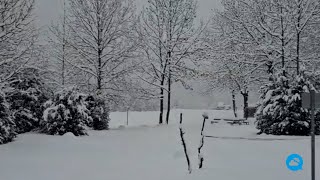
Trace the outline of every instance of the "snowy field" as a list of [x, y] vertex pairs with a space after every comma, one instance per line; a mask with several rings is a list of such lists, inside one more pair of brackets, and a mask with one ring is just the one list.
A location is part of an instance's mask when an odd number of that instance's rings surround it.
[[[15, 142], [0, 146], [0, 180], [6, 180], [258, 180], [303, 180], [310, 179], [310, 142], [309, 137], [261, 136], [256, 135], [257, 131], [252, 123], [248, 126], [233, 126], [226, 124], [206, 124], [205, 134], [219, 138], [206, 138], [203, 150], [204, 154], [204, 166], [202, 170], [197, 169], [197, 148], [199, 144], [203, 110], [175, 110], [172, 114], [170, 125], [157, 126], [158, 112], [130, 112], [129, 127], [123, 127], [126, 121], [126, 113], [111, 113], [110, 131], [96, 132], [90, 130], [90, 136], [82, 137], [74, 137], [69, 135], [61, 136], [50, 136], [30, 133], [19, 136]], [[186, 162], [182, 147], [177, 124], [180, 112], [182, 111], [187, 143], [190, 153], [193, 170], [192, 174], [188, 174]], [[292, 153], [300, 153], [304, 158], [304, 170], [297, 172], [290, 172], [285, 165], [286, 157]], [[232, 117], [232, 111], [208, 111], [211, 120], [214, 117]], [[320, 178], [320, 152], [320, 138], [317, 137], [316, 143], [317, 178]]]

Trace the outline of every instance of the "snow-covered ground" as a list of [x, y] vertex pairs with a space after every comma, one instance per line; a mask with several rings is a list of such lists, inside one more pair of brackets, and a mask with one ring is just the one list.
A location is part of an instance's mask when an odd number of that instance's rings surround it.
[[[225, 124], [206, 124], [205, 135], [214, 136], [218, 138], [206, 138], [203, 150], [204, 154], [204, 166], [202, 170], [197, 169], [197, 150], [200, 140], [200, 132], [202, 121], [202, 114], [206, 110], [176, 110], [172, 113], [170, 125], [157, 126], [158, 112], [129, 112], [129, 127], [123, 127], [126, 122], [126, 113], [111, 113], [111, 130], [99, 132], [89, 131], [90, 136], [82, 137], [75, 137], [69, 134], [64, 136], [50, 136], [30, 133], [19, 136], [15, 142], [0, 146], [0, 180], [7, 180], [195, 180], [258, 180], [302, 180], [310, 179], [310, 142], [309, 137], [260, 136], [256, 135], [257, 131], [252, 124], [248, 126], [233, 126]], [[193, 168], [192, 174], [188, 174], [187, 166], [182, 147], [177, 124], [180, 111], [183, 115], [185, 134]], [[286, 157], [292, 153], [300, 153], [304, 158], [304, 170], [297, 172], [290, 172], [285, 165]], [[210, 119], [217, 117], [232, 117], [232, 112], [226, 111], [208, 111]], [[317, 178], [320, 178], [320, 152], [320, 140], [317, 136], [316, 144], [317, 150]]]

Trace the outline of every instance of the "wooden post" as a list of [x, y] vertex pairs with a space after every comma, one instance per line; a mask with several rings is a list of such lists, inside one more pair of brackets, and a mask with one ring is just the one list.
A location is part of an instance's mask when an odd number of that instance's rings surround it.
[[315, 112], [315, 92], [316, 91], [312, 90], [310, 92], [310, 98], [311, 116], [311, 174], [312, 180], [315, 180], [315, 118], [314, 120]]
[[129, 121], [129, 109], [127, 109], [127, 122], [126, 123], [128, 127]]
[[180, 128], [179, 126], [180, 131], [180, 135], [182, 142], [182, 146], [183, 144], [184, 151], [186, 158], [187, 161], [189, 174], [191, 174], [192, 171], [190, 162], [187, 150], [186, 144], [184, 138], [184, 136], [185, 132], [183, 131], [182, 124], [182, 112], [180, 115]]
[[315, 180], [316, 179], [315, 176], [315, 110], [316, 108], [320, 108], [320, 95], [318, 92], [316, 95], [315, 90], [309, 90], [309, 93], [302, 93], [302, 107], [310, 109], [311, 115], [311, 120], [310, 125], [311, 125], [310, 129], [311, 141], [311, 180]]
[[200, 144], [198, 148], [198, 156], [199, 164], [199, 168], [200, 170], [203, 166], [203, 163], [204, 159], [202, 153], [201, 155], [201, 150], [204, 145], [204, 135], [203, 133], [205, 125], [206, 119], [208, 119], [209, 118], [207, 114], [203, 114], [203, 119], [204, 117], [201, 131], [201, 137]]
[[203, 133], [205, 125], [206, 119], [208, 119], [208, 117], [204, 115], [203, 116], [204, 120], [203, 120], [201, 132], [201, 136], [203, 136]]

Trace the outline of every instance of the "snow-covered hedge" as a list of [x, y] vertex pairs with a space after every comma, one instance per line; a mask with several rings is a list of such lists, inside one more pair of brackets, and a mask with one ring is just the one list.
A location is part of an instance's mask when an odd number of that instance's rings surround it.
[[15, 125], [11, 118], [10, 118], [8, 106], [9, 106], [6, 101], [5, 98], [4, 93], [1, 92], [1, 89], [0, 92], [0, 144], [2, 144], [10, 142], [15, 138], [17, 134], [15, 131]]
[[42, 117], [42, 113], [44, 109], [43, 104], [48, 98], [45, 94], [45, 90], [44, 85], [40, 80], [38, 71], [31, 68], [29, 68], [15, 75], [10, 79], [6, 89], [6, 99], [9, 103], [12, 117], [16, 125], [17, 131], [18, 133], [22, 133], [27, 132], [39, 127], [39, 122]]
[[48, 134], [53, 135], [62, 135], [68, 132], [72, 132], [74, 135], [78, 136], [83, 135], [87, 135], [86, 129], [87, 125], [92, 122], [92, 118], [89, 116], [90, 112], [87, 108], [86, 99], [87, 95], [81, 93], [75, 88], [69, 88], [55, 94], [53, 100], [50, 100], [45, 103], [46, 108], [43, 114], [43, 119], [41, 123], [41, 131]]
[[109, 108], [108, 108], [104, 99], [90, 95], [86, 98], [87, 105], [88, 111], [89, 109], [89, 114], [92, 119], [92, 123], [88, 125], [91, 127], [95, 130], [107, 130], [109, 126], [108, 125], [110, 120], [109, 115]]
[[[306, 109], [302, 108], [301, 93], [302, 93], [308, 90], [307, 86], [310, 86], [303, 76], [299, 76], [289, 81], [287, 77], [286, 77], [281, 74], [279, 74], [273, 78], [274, 81], [261, 88], [261, 100], [258, 108], [257, 115], [257, 120], [256, 124], [261, 133], [271, 134], [276, 135], [310, 135], [310, 112]], [[317, 121], [317, 129], [319, 129], [319, 124]]]

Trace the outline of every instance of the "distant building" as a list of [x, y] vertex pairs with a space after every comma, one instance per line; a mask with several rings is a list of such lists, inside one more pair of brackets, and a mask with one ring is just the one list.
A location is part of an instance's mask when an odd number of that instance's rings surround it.
[[231, 105], [225, 105], [225, 110], [230, 110], [231, 109]]
[[219, 102], [216, 108], [216, 110], [230, 110], [231, 109], [231, 105], [226, 105], [222, 102]]

